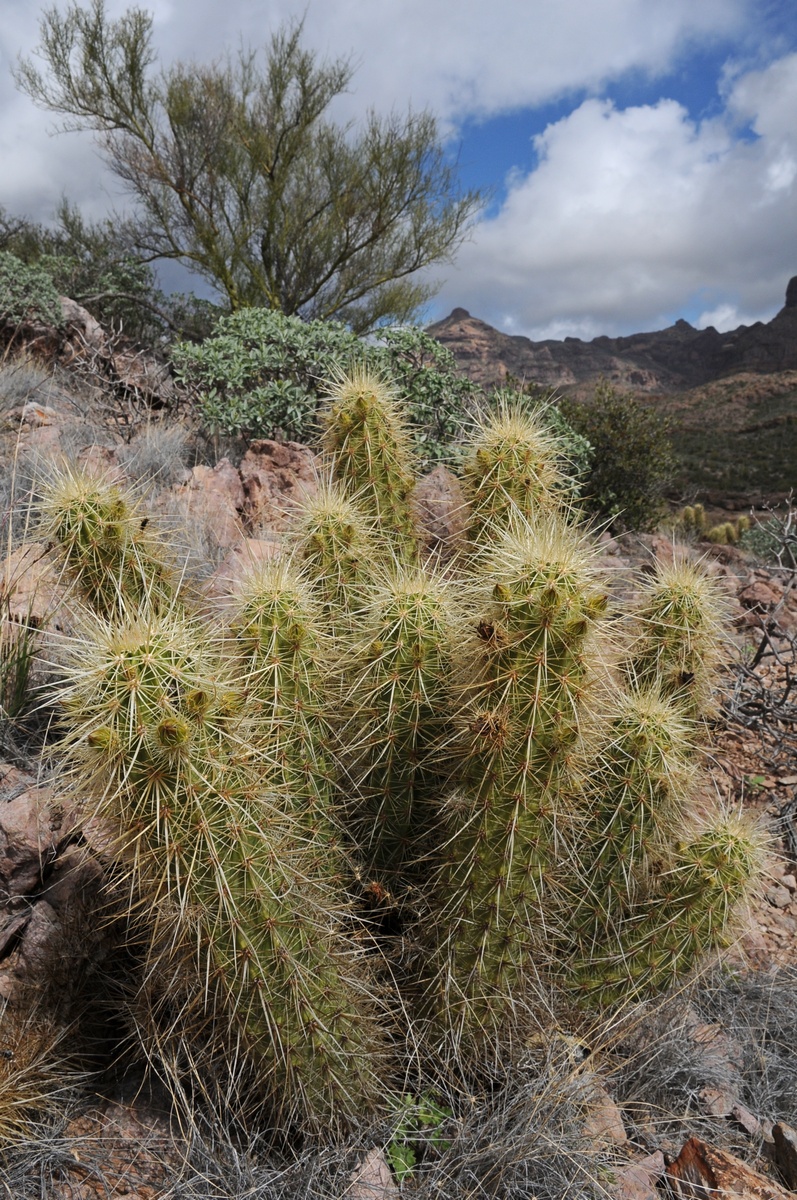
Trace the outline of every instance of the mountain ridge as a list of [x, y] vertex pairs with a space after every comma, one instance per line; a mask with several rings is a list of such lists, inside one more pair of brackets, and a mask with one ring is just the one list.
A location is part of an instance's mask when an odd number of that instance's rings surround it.
[[525, 336], [505, 334], [457, 306], [449, 316], [427, 327], [427, 332], [451, 350], [460, 369], [477, 383], [487, 387], [505, 382], [507, 376], [568, 392], [577, 392], [601, 377], [618, 388], [650, 393], [670, 393], [688, 390], [740, 372], [769, 373], [797, 369], [797, 275], [790, 279], [783, 308], [768, 322], [759, 322], [722, 333], [711, 326], [699, 331], [682, 318], [665, 329], [612, 338], [604, 334], [587, 341], [572, 337], [535, 342]]

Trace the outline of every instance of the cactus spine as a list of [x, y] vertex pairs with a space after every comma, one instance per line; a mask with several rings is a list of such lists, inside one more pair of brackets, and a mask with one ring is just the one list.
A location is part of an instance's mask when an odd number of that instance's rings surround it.
[[95, 478], [80, 468], [65, 468], [53, 476], [44, 488], [41, 509], [44, 536], [54, 539], [59, 545], [68, 570], [74, 576], [85, 599], [95, 611], [107, 615], [122, 611], [129, 605], [146, 604], [152, 607], [163, 607], [174, 603], [175, 589], [173, 575], [158, 539], [153, 535], [148, 521], [126, 492], [113, 482]]
[[555, 436], [548, 431], [539, 416], [504, 397], [495, 411], [487, 414], [472, 432], [463, 466], [463, 480], [466, 496], [471, 506], [470, 538], [476, 544], [485, 546], [516, 514], [533, 521], [543, 511], [551, 513], [561, 511], [566, 493], [566, 478], [556, 462], [559, 444]]
[[722, 622], [723, 608], [717, 584], [687, 560], [669, 566], [657, 564], [656, 573], [643, 591], [634, 613], [636, 634], [626, 666], [626, 673], [641, 688], [653, 687], [675, 700], [686, 715], [696, 717], [709, 711], [722, 642]]
[[363, 638], [349, 682], [350, 715], [341, 737], [351, 777], [355, 780], [360, 798], [354, 823], [356, 839], [369, 871], [386, 887], [400, 887], [414, 876], [438, 819], [437, 794], [440, 784], [440, 760], [448, 727], [446, 706], [455, 623], [453, 600], [446, 582], [428, 569], [394, 563], [372, 589], [370, 599], [363, 612]]
[[329, 390], [329, 404], [324, 419], [323, 446], [333, 464], [334, 477], [343, 484], [364, 510], [404, 554], [414, 557], [416, 546], [414, 523], [410, 505], [410, 496], [415, 483], [407, 430], [396, 392], [387, 382], [364, 367], [355, 367], [348, 376], [342, 376]]
[[349, 498], [341, 486], [333, 482], [323, 482], [315, 496], [306, 499], [294, 528], [297, 555], [303, 562], [314, 593], [320, 603], [324, 620], [331, 632], [343, 635], [351, 629], [352, 615], [362, 600], [362, 595], [379, 552], [379, 545], [368, 519], [356, 502]]

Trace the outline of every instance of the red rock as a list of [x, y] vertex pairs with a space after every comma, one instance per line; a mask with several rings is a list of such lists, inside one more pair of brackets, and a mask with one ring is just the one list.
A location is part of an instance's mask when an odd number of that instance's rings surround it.
[[279, 442], [263, 439], [252, 442], [240, 465], [240, 475], [245, 495], [244, 514], [252, 533], [281, 532], [288, 528], [292, 515], [302, 498], [315, 492], [318, 486], [315, 454], [307, 447], [295, 442]]
[[773, 1125], [774, 1161], [786, 1184], [793, 1190], [797, 1189], [797, 1131], [785, 1122], [781, 1121]]
[[244, 490], [238, 472], [225, 456], [212, 468], [205, 465], [197, 465], [191, 471], [185, 481], [174, 485], [160, 494], [153, 508], [167, 517], [175, 511], [187, 526], [201, 525], [210, 541], [223, 551], [232, 548], [243, 540], [242, 517], [245, 501]]
[[382, 1150], [374, 1147], [352, 1173], [351, 1180], [345, 1192], [346, 1200], [397, 1200], [400, 1194], [393, 1175]]
[[468, 509], [459, 480], [445, 467], [440, 465], [418, 481], [412, 496], [412, 503], [419, 524], [424, 533], [427, 550], [440, 555], [444, 560], [450, 556], [464, 535], [468, 518]]
[[738, 596], [739, 601], [746, 609], [758, 613], [769, 613], [778, 605], [783, 596], [783, 587], [774, 580], [755, 580], [739, 591]]
[[666, 1170], [666, 1179], [674, 1196], [680, 1200], [706, 1200], [711, 1197], [715, 1200], [793, 1200], [789, 1193], [776, 1182], [765, 1177], [734, 1156], [692, 1136], [684, 1145], [678, 1157]]

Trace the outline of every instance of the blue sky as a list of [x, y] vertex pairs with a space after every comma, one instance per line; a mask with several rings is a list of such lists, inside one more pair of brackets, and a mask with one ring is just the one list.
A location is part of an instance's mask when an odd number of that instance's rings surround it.
[[[207, 60], [243, 42], [260, 43], [282, 20], [305, 16], [305, 42], [323, 56], [351, 54], [359, 66], [349, 94], [336, 101], [336, 116], [355, 120], [366, 110], [429, 106], [437, 115], [464, 185], [491, 189], [492, 199], [454, 263], [430, 273], [440, 289], [427, 314], [434, 320], [459, 305], [504, 330], [537, 338], [625, 333], [661, 327], [680, 317], [725, 329], [771, 317], [782, 304], [786, 283], [797, 270], [797, 5], [791, 0], [587, 0], [434, 0], [270, 0], [150, 0], [162, 62], [188, 58]], [[0, 94], [5, 118], [0, 127], [1, 205], [47, 220], [64, 192], [92, 217], [123, 206], [126, 200], [98, 157], [88, 133], [48, 137], [52, 119], [15, 91], [8, 70], [19, 52], [30, 53], [37, 40], [37, 11], [25, 0], [5, 0], [0, 35]], [[112, 16], [124, 11], [124, 0], [106, 0]]]

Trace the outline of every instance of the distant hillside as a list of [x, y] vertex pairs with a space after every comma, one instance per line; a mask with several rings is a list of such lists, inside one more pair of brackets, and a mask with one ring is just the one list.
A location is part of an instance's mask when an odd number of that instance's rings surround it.
[[673, 492], [674, 501], [700, 499], [713, 508], [741, 509], [778, 501], [797, 485], [797, 276], [788, 285], [785, 305], [769, 323], [760, 322], [722, 334], [712, 328], [697, 330], [681, 319], [668, 329], [618, 338], [598, 337], [588, 342], [575, 338], [534, 342], [526, 337], [505, 335], [459, 308], [427, 330], [451, 350], [460, 368], [471, 378], [485, 386], [503, 382], [507, 376], [556, 388], [561, 393], [587, 399], [601, 376], [620, 389], [629, 391], [670, 419], [671, 435], [680, 465]]
[[577, 338], [533, 342], [529, 338], [504, 334], [458, 307], [448, 317], [430, 326], [427, 331], [450, 349], [463, 371], [477, 382], [488, 385], [502, 382], [508, 373], [518, 378], [576, 393], [602, 376], [621, 388], [648, 393], [666, 393], [693, 388], [739, 372], [767, 373], [797, 369], [797, 276], [788, 284], [785, 307], [769, 322], [740, 327], [724, 334], [711, 327], [699, 331], [682, 319], [667, 329], [615, 338], [600, 336], [587, 342]]

